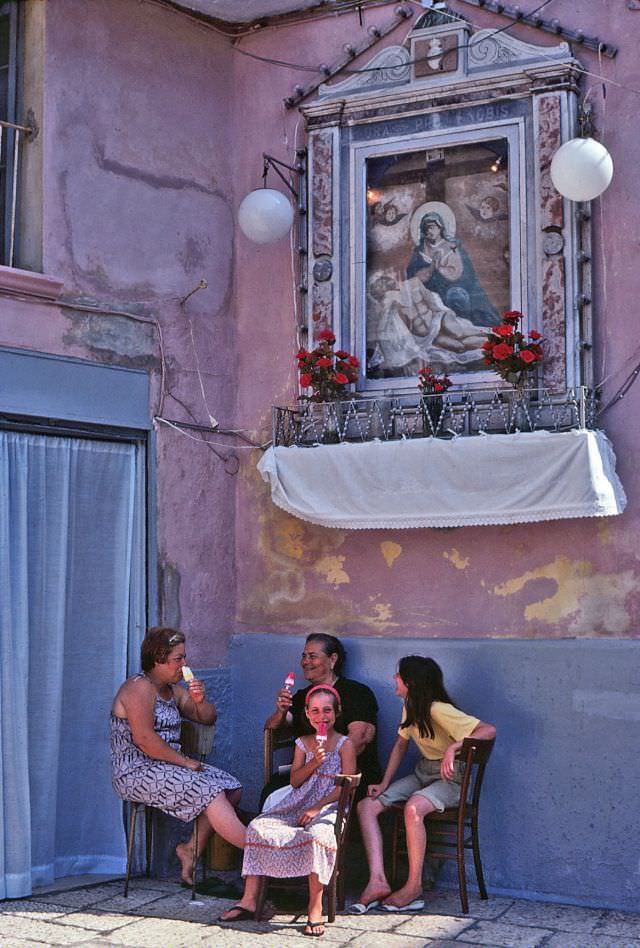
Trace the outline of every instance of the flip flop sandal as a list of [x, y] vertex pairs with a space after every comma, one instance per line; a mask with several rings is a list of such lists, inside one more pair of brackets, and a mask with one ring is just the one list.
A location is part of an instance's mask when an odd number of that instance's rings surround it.
[[382, 904], [382, 908], [386, 911], [391, 912], [418, 912], [424, 910], [425, 903], [423, 899], [417, 899], [403, 906], [397, 906], [385, 903]]
[[358, 902], [351, 904], [350, 910], [352, 914], [363, 915], [371, 910], [379, 907], [381, 903], [381, 899], [375, 899], [368, 903]]
[[255, 920], [255, 912], [238, 905], [228, 908], [224, 914], [229, 912], [236, 911], [238, 914], [231, 918], [223, 918], [222, 915], [217, 917], [217, 922], [223, 924], [239, 922], [240, 921]]
[[[320, 921], [314, 922], [308, 919], [303, 934], [310, 937], [322, 937], [325, 933], [325, 929], [324, 922]], [[321, 928], [321, 931], [307, 931], [307, 929], [314, 929], [316, 928]]]

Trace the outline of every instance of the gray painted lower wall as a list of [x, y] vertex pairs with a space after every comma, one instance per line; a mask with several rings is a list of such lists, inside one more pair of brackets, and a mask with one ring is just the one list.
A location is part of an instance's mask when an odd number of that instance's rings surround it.
[[[379, 726], [382, 764], [393, 741], [401, 709], [391, 681], [398, 660], [403, 654], [429, 654], [442, 665], [449, 691], [461, 707], [498, 726], [498, 740], [487, 772], [481, 818], [483, 861], [489, 889], [528, 897], [637, 910], [640, 887], [640, 835], [636, 813], [640, 766], [637, 753], [640, 722], [640, 655], [637, 641], [583, 639], [550, 641], [344, 638], [348, 654], [346, 674], [372, 686], [380, 704]], [[206, 673], [220, 711], [213, 762], [236, 774], [244, 785], [243, 806], [254, 809], [262, 780], [262, 727], [287, 672], [297, 665], [302, 642], [285, 635], [235, 635], [230, 648], [229, 677], [221, 670]]]

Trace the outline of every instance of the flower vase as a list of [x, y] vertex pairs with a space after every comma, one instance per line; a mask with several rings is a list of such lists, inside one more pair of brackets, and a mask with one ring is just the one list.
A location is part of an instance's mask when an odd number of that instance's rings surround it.
[[525, 371], [507, 373], [506, 380], [512, 385], [512, 389], [508, 391], [509, 409], [509, 430], [519, 429], [527, 421], [528, 411], [526, 392], [529, 379], [529, 374]]
[[423, 395], [421, 399], [421, 408], [423, 424], [423, 431], [425, 436], [435, 436], [439, 433], [441, 420], [444, 408], [442, 397], [434, 395]]
[[316, 402], [304, 400], [301, 405], [301, 426], [303, 443], [310, 444], [335, 444], [340, 442], [339, 423], [336, 403], [329, 401]]
[[335, 444], [340, 443], [338, 408], [338, 403], [334, 402], [324, 402], [319, 404], [323, 414], [323, 427], [322, 444]]

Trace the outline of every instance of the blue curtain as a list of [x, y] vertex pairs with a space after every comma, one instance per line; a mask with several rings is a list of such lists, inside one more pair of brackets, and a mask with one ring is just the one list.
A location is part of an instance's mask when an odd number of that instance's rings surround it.
[[125, 861], [121, 806], [111, 788], [106, 723], [111, 701], [141, 640], [144, 626], [145, 582], [144, 533], [144, 447], [134, 444], [0, 431], [0, 817], [0, 897], [19, 897], [59, 876], [122, 871]]

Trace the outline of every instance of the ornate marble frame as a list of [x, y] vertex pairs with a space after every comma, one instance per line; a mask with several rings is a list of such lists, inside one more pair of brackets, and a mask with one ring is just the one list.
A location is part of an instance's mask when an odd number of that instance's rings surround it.
[[[550, 161], [557, 147], [576, 132], [578, 64], [566, 43], [542, 48], [487, 29], [474, 33], [466, 22], [458, 22], [410, 31], [403, 45], [388, 47], [365, 64], [367, 71], [320, 89], [317, 101], [302, 108], [308, 132], [310, 190], [307, 330], [310, 341], [321, 328], [332, 327], [341, 347], [362, 352], [364, 331], [362, 228], [364, 203], [363, 162], [367, 154], [397, 148], [433, 147], [445, 141], [484, 139], [505, 133], [512, 136], [519, 177], [517, 201], [510, 211], [519, 213], [520, 252], [519, 285], [512, 285], [512, 305], [528, 313], [529, 327], [543, 331], [548, 343], [541, 384], [557, 393], [591, 381], [590, 225], [588, 205], [575, 206], [563, 199], [552, 186], [549, 174]], [[444, 70], [427, 76], [419, 52], [434, 35], [450, 54]], [[383, 389], [415, 391], [415, 380], [389, 379], [373, 383], [362, 377], [358, 389], [364, 393]], [[490, 382], [486, 373], [473, 373], [473, 385]]]

